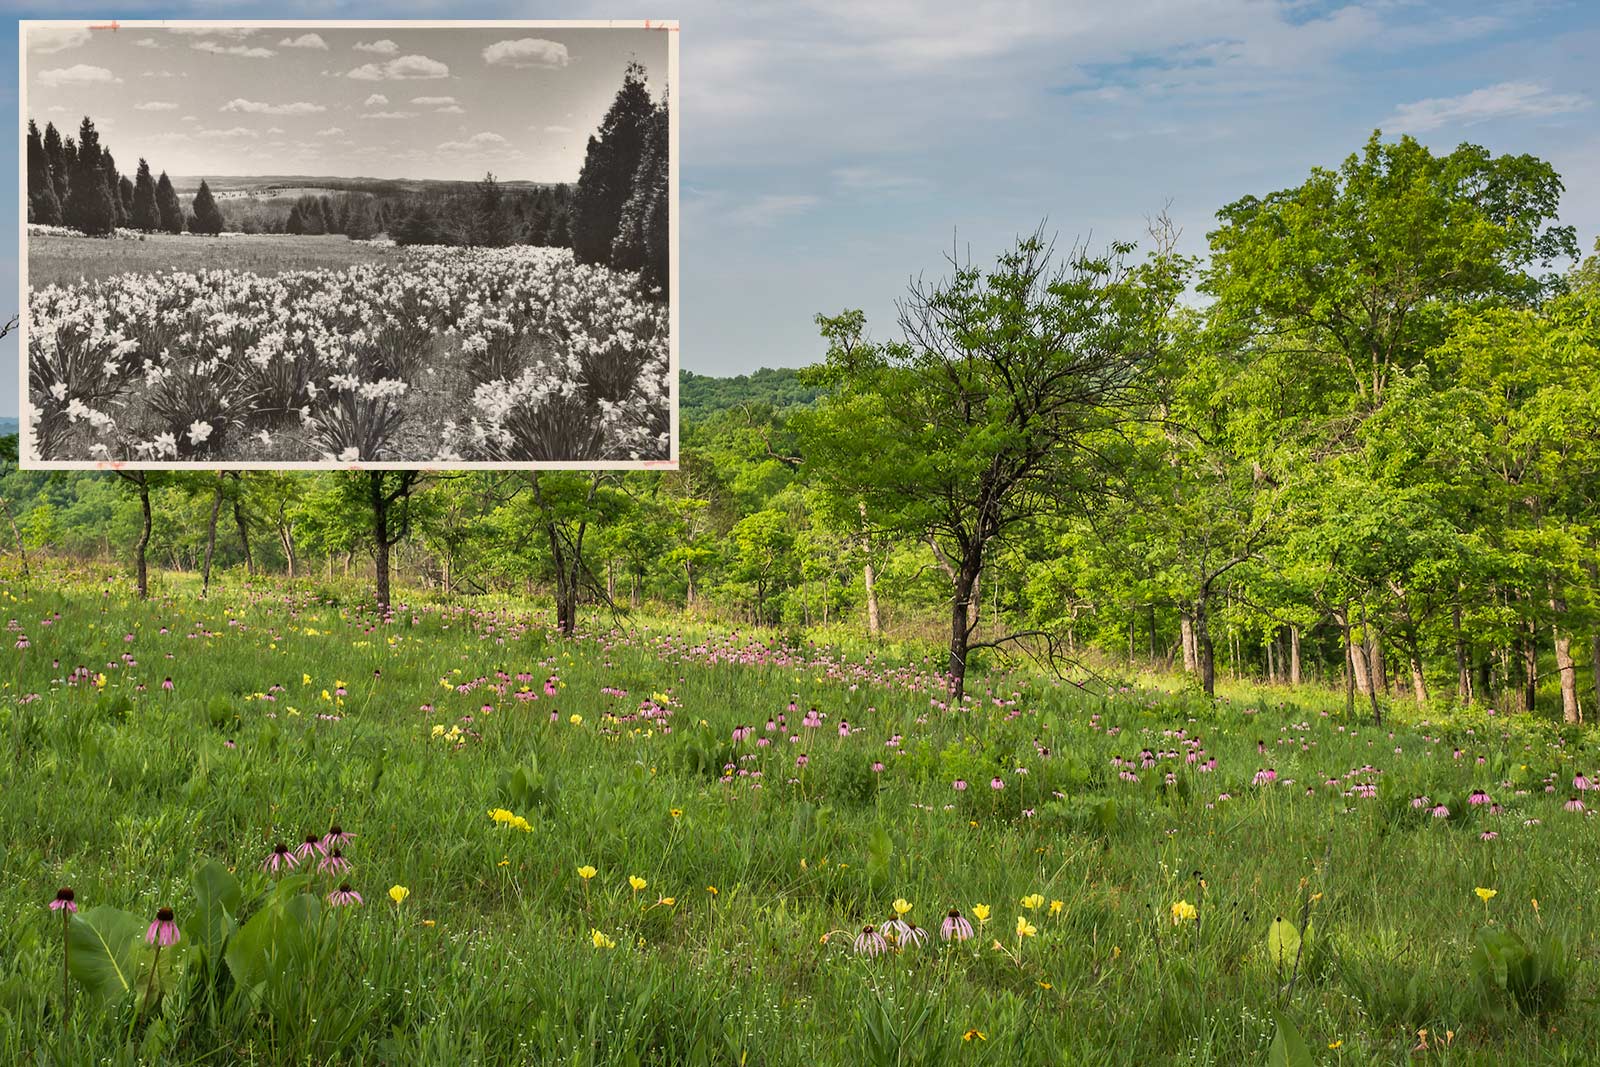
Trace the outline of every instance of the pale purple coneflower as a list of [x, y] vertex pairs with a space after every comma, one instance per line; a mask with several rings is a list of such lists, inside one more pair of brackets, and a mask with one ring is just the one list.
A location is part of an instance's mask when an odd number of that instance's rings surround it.
[[74, 913], [78, 911], [74, 890], [70, 887], [61, 887], [49, 905], [50, 910]]
[[909, 929], [908, 925], [896, 915], [889, 918], [879, 929], [886, 939], [893, 943], [899, 944]]
[[963, 792], [968, 788], [968, 783], [963, 779], [957, 778], [952, 784], [954, 791]]
[[302, 843], [296, 850], [296, 859], [303, 859], [315, 858], [319, 852], [326, 853], [321, 843], [321, 838], [314, 834], [306, 834]]
[[164, 678], [162, 685], [162, 689], [165, 691], [171, 691], [175, 688], [171, 677], [169, 676]]
[[180, 939], [179, 929], [174, 919], [174, 912], [169, 907], [160, 907], [157, 912], [155, 920], [148, 927], [145, 936], [147, 944], [163, 947], [168, 947], [177, 943]]
[[1564, 810], [1571, 812], [1581, 813], [1585, 811], [1585, 806], [1581, 800], [1574, 794], [1564, 805]]
[[1481, 790], [1475, 790], [1469, 795], [1468, 802], [1469, 806], [1485, 805], [1490, 803], [1490, 798], [1487, 793]]
[[1591, 787], [1591, 782], [1582, 772], [1578, 772], [1573, 779], [1573, 788], [1579, 791], [1588, 791]]
[[941, 926], [941, 936], [943, 940], [948, 941], [952, 940], [963, 941], [973, 937], [973, 929], [970, 923], [958, 909], [952, 908], [948, 912]]
[[888, 951], [888, 944], [884, 937], [876, 931], [871, 924], [865, 926], [855, 939], [853, 945], [854, 949], [858, 954], [870, 957], [875, 957]]
[[996, 791], [1003, 790], [1005, 787], [1004, 781], [998, 776], [996, 776], [990, 781], [991, 789]]
[[348, 882], [342, 883], [339, 888], [329, 893], [327, 898], [331, 906], [339, 907], [354, 904], [359, 905], [364, 903], [361, 895], [350, 886]]
[[350, 866], [349, 861], [343, 857], [341, 850], [335, 846], [319, 864], [319, 870], [328, 873], [341, 873], [348, 870]]
[[298, 858], [288, 845], [279, 841], [273, 848], [262, 864], [262, 869], [270, 873], [275, 873], [281, 869], [293, 869], [298, 863]]
[[905, 932], [902, 936], [902, 944], [914, 947], [920, 947], [926, 943], [928, 936], [926, 931], [913, 923], [907, 923]]
[[1450, 809], [1445, 805], [1441, 803], [1433, 807], [1431, 811], [1432, 817], [1437, 819], [1442, 818], [1448, 818], [1450, 814]]
[[321, 846], [324, 851], [329, 850], [337, 846], [343, 846], [349, 843], [355, 835], [343, 830], [339, 824], [334, 823], [323, 837], [321, 841]]

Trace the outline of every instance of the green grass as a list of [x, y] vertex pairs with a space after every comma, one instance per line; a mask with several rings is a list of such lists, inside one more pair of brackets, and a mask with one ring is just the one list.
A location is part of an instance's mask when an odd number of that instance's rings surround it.
[[34, 289], [54, 284], [67, 286], [128, 273], [191, 272], [206, 269], [227, 269], [269, 275], [287, 271], [344, 267], [399, 258], [399, 248], [352, 241], [341, 235], [321, 236], [266, 235], [216, 238], [161, 234], [135, 239], [107, 239], [36, 235], [28, 238], [28, 283]]
[[[383, 624], [349, 591], [232, 584], [203, 602], [170, 577], [150, 604], [129, 601], [100, 575], [54, 573], [0, 586], [0, 602], [31, 647], [5, 640], [0, 853], [0, 1062], [392, 1064], [1268, 1064], [1276, 1011], [1306, 1038], [1312, 1064], [1581, 1064], [1600, 1056], [1594, 985], [1600, 882], [1591, 817], [1562, 810], [1574, 769], [1600, 770], [1594, 736], [1477, 712], [1379, 730], [1341, 717], [1338, 695], [1220, 703], [1158, 688], [1094, 697], [1023, 674], [978, 678], [969, 710], [942, 710], [920, 660], [891, 654], [866, 667], [862, 649], [808, 650], [809, 663], [729, 635], [649, 621], [560, 641], [540, 604], [414, 602]], [[74, 980], [70, 1022], [62, 1024], [61, 923], [46, 907], [60, 885], [74, 886], [80, 906], [125, 909], [143, 926], [161, 905], [195, 921], [194, 873], [212, 859], [237, 873], [244, 898], [234, 917], [277, 913], [260, 863], [276, 840], [293, 843], [336, 822], [352, 833], [349, 880], [366, 904], [322, 911], [274, 957], [276, 978], [251, 997], [190, 925], [151, 983], [152, 951], [129, 949], [133, 994], [98, 1007]], [[1480, 979], [1471, 954], [1484, 928], [1564, 940], [1570, 959], [1521, 1001]], [[871, 960], [851, 950], [862, 925], [882, 922], [900, 897], [933, 943]], [[1178, 751], [1195, 736], [1218, 768], [1204, 774], [1178, 756], [1123, 781], [1111, 758]], [[991, 911], [975, 940], [945, 946], [936, 931], [951, 906], [975, 920], [981, 903]], [[1297, 963], [1272, 958], [1267, 930], [1279, 915], [1305, 934]], [[1476, 787], [1506, 807], [1498, 816], [1466, 801]], [[1419, 793], [1450, 807], [1448, 819], [1411, 806]], [[1265, 765], [1296, 784], [1252, 785]], [[527, 831], [489, 817], [499, 807], [527, 821]], [[1377, 782], [1372, 800], [1343, 795], [1363, 780]], [[1196, 920], [1172, 920], [1177, 901], [1195, 905]], [[722, 781], [725, 763], [762, 774]], [[799, 726], [811, 707], [826, 717], [818, 729]]]

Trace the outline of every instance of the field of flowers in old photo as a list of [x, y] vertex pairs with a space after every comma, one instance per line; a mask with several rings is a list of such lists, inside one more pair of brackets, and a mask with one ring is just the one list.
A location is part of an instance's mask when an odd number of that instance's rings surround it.
[[1442, 720], [1347, 718], [1339, 701], [1292, 703], [1270, 690], [1232, 693], [1217, 703], [1151, 685], [1096, 695], [1020, 672], [969, 678], [967, 699], [951, 707], [933, 664], [885, 645], [779, 647], [756, 635], [588, 617], [575, 639], [557, 638], [545, 611], [517, 601], [400, 602], [380, 617], [357, 594], [270, 582], [216, 586], [204, 601], [177, 576], [141, 604], [92, 571], [6, 581], [0, 896], [6, 927], [0, 963], [0, 1059], [7, 1063], [1202, 1064], [1591, 1064], [1600, 1045], [1593, 998], [1600, 878], [1593, 861], [1600, 749], [1571, 730], [1479, 709]]
[[[28, 364], [34, 449], [40, 458], [172, 462], [511, 462], [666, 458], [671, 448], [667, 307], [643, 297], [637, 275], [576, 263], [570, 250], [523, 246], [493, 249], [391, 248], [385, 258], [351, 252], [346, 266], [135, 271], [32, 289]], [[112, 255], [80, 264], [91, 271], [141, 262], [141, 240], [97, 242]], [[298, 256], [300, 238], [240, 235], [222, 245], [248, 254], [258, 243]], [[40, 254], [44, 266], [75, 251], [86, 239], [58, 238]], [[161, 254], [199, 244], [197, 238], [152, 238]]]

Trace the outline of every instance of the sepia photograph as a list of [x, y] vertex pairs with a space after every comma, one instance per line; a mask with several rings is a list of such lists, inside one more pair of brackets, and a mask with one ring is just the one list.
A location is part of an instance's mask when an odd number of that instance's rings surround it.
[[658, 23], [21, 23], [22, 341], [20, 461], [31, 468], [631, 467], [676, 463], [675, 154], [676, 26]]

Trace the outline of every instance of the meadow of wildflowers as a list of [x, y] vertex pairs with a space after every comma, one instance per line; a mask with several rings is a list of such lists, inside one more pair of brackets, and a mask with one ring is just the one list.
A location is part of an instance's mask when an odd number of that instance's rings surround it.
[[515, 245], [500, 249], [419, 247], [396, 253], [394, 261], [266, 274], [234, 270], [123, 274], [75, 285], [37, 287], [29, 296], [27, 418], [34, 458], [82, 462], [108, 460], [200, 465], [242, 461], [406, 464], [646, 460], [670, 456], [669, 325], [666, 305], [643, 296], [637, 275], [576, 264], [569, 250]]
[[357, 596], [274, 583], [217, 586], [201, 601], [175, 579], [151, 602], [133, 602], [87, 571], [0, 585], [6, 630], [0, 734], [7, 771], [0, 795], [0, 1063], [1160, 1064], [1575, 1064], [1600, 1062], [1600, 1021], [1594, 1000], [1600, 747], [1590, 733], [1483, 710], [1394, 719], [1382, 729], [1342, 716], [1342, 700], [1237, 692], [1215, 702], [1155, 685], [1089, 692], [1025, 673], [989, 672], [952, 707], [929, 660], [908, 648], [773, 644], [767, 635], [601, 620], [565, 641], [538, 604], [413, 600], [380, 617]]

